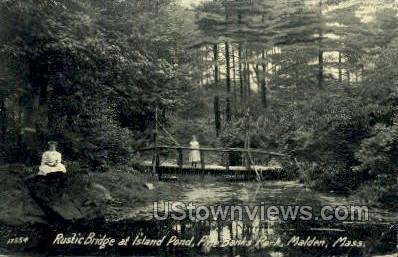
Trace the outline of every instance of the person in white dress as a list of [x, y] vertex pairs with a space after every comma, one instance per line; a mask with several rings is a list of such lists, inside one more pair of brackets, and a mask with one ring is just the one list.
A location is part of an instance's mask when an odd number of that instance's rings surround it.
[[192, 167], [196, 167], [198, 162], [200, 162], [200, 153], [199, 149], [200, 147], [199, 143], [196, 138], [196, 136], [193, 136], [191, 141], [190, 142], [190, 147], [191, 149], [189, 155], [189, 162], [191, 163]]
[[38, 175], [46, 175], [50, 173], [59, 172], [66, 173], [66, 170], [65, 166], [61, 163], [62, 161], [62, 155], [56, 150], [57, 146], [57, 142], [52, 141], [48, 143], [49, 147], [49, 150], [43, 153], [40, 168], [39, 166], [39, 171]]

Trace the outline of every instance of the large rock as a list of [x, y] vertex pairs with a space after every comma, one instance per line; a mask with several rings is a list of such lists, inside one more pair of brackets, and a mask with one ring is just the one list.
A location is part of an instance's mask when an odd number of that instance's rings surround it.
[[38, 176], [32, 177], [26, 180], [26, 185], [28, 186], [31, 196], [46, 215], [49, 220], [56, 221], [60, 220], [69, 221], [97, 219], [102, 217], [101, 206], [111, 199], [110, 193], [101, 185], [92, 183], [83, 175], [66, 175], [62, 173], [53, 173], [46, 176]]
[[12, 225], [18, 225], [30, 223], [46, 223], [45, 213], [42, 210], [31, 197], [29, 191], [24, 183], [25, 172], [22, 166], [2, 166], [0, 169], [1, 173], [0, 178], [0, 193], [1, 197], [0, 206], [0, 223]]
[[91, 186], [91, 191], [90, 189], [91, 196], [92, 198], [96, 198], [101, 199], [108, 202], [112, 202], [114, 200], [109, 190], [107, 189], [102, 185], [97, 183], [93, 183]]

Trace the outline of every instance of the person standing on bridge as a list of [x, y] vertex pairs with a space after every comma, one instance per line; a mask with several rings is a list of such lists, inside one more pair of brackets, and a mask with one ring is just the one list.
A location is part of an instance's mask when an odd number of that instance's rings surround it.
[[190, 142], [190, 148], [191, 148], [189, 156], [189, 162], [191, 163], [192, 167], [197, 167], [197, 163], [200, 162], [200, 147], [199, 143], [196, 138], [196, 136], [192, 136], [192, 140]]

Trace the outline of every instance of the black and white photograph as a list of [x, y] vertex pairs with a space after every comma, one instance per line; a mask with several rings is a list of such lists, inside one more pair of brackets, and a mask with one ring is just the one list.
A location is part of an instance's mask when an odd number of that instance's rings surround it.
[[398, 257], [398, 0], [0, 0], [0, 257], [94, 257], [99, 256], [164, 257]]

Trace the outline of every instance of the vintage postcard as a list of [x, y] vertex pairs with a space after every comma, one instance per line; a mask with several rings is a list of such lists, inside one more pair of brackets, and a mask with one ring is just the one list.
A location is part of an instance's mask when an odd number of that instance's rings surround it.
[[398, 257], [398, 0], [0, 0], [0, 257], [83, 256], [232, 257]]

